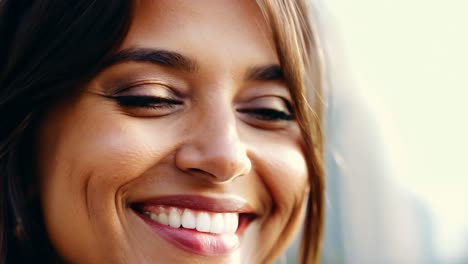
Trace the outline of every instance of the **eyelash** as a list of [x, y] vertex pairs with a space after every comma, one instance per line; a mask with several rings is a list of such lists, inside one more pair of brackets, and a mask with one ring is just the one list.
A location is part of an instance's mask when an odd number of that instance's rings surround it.
[[[183, 102], [176, 100], [162, 97], [146, 96], [113, 96], [112, 99], [116, 100], [119, 105], [123, 107], [136, 108], [162, 109], [169, 108], [174, 108], [178, 106], [183, 104]], [[237, 112], [245, 114], [249, 114], [260, 120], [265, 121], [290, 121], [294, 119], [294, 115], [287, 112], [273, 109], [269, 108], [247, 108], [245, 109], [237, 109]]]
[[116, 100], [119, 105], [123, 107], [129, 107], [133, 108], [134, 107], [143, 108], [158, 109], [169, 108], [173, 108], [179, 105], [183, 105], [183, 102], [176, 100], [162, 97], [146, 96], [115, 96], [111, 98]]
[[241, 113], [250, 114], [261, 120], [266, 121], [290, 121], [294, 119], [293, 115], [286, 112], [268, 108], [251, 108], [247, 109], [238, 109], [237, 112]]

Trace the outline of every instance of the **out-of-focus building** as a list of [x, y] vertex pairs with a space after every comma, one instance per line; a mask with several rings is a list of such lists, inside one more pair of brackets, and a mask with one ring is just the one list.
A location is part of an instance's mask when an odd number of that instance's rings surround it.
[[[326, 223], [322, 259], [322, 264], [355, 263], [359, 264], [374, 263], [403, 264], [436, 263], [432, 233], [434, 229], [430, 210], [422, 201], [408, 191], [400, 187], [394, 180], [394, 171], [392, 161], [386, 155], [386, 143], [377, 118], [355, 86], [352, 79], [348, 75], [345, 56], [341, 54], [340, 40], [333, 26], [333, 22], [327, 16], [327, 8], [323, 1], [313, 1], [316, 14], [320, 23], [318, 27], [324, 49], [327, 76], [325, 132], [326, 136], [326, 154], [325, 152], [327, 186], [326, 191]], [[295, 263], [293, 253], [297, 247], [297, 242], [288, 254], [287, 263]]]
[[385, 142], [379, 135], [378, 127], [371, 113], [355, 94], [349, 92], [352, 87], [345, 87], [337, 83], [332, 83], [328, 100], [327, 125], [326, 133], [327, 137], [326, 163], [327, 179], [327, 218], [322, 263], [406, 263], [410, 264], [423, 263], [434, 263], [434, 249], [432, 241], [432, 231], [431, 214], [427, 207], [419, 200], [406, 191], [402, 190], [392, 179], [392, 172], [391, 163], [385, 155]]

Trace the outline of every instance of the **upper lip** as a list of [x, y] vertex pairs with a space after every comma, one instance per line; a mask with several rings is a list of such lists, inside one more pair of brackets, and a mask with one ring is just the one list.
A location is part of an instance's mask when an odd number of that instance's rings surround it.
[[214, 212], [225, 213], [231, 212], [234, 213], [255, 213], [255, 212], [251, 205], [245, 200], [240, 197], [232, 195], [228, 196], [217, 197], [213, 197], [197, 195], [171, 195], [169, 196], [165, 196], [155, 197], [143, 200], [133, 203], [135, 205], [154, 205], [169, 206], [183, 208], [187, 208], [195, 210]]

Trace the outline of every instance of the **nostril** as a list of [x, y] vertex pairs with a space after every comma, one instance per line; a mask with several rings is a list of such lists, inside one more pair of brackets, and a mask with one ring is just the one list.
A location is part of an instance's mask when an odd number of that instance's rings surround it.
[[211, 174], [203, 170], [196, 168], [190, 168], [187, 170], [193, 173], [202, 174], [208, 174], [212, 175]]
[[204, 177], [211, 179], [215, 178], [220, 178], [216, 176], [216, 175], [209, 172], [205, 170], [197, 168], [188, 168], [187, 171], [188, 172], [193, 175], [196, 175]]
[[244, 175], [242, 174], [236, 174], [233, 172], [226, 172], [220, 171], [213, 173], [209, 171], [197, 168], [189, 168], [185, 171], [195, 176], [197, 176], [205, 178], [211, 182], [216, 183], [225, 183], [230, 181], [238, 177]]
[[[251, 167], [250, 160], [244, 156], [247, 152], [239, 153], [234, 153], [229, 149], [217, 148], [211, 145], [204, 144], [203, 146], [198, 147], [194, 144], [189, 144], [187, 143], [178, 149], [175, 155], [175, 164], [177, 168], [186, 173], [206, 179], [214, 183], [226, 183], [240, 176], [247, 174]], [[195, 143], [202, 144], [196, 140]]]
[[190, 174], [195, 175], [204, 176], [210, 178], [217, 178], [216, 176], [209, 172], [201, 169], [195, 168], [190, 168], [187, 170]]

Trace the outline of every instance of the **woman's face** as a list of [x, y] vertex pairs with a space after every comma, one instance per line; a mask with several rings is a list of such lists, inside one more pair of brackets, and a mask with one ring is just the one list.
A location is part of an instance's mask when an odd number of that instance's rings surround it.
[[301, 134], [291, 108], [292, 98], [283, 79], [272, 35], [255, 1], [193, 1], [160, 0], [138, 2], [134, 19], [119, 52], [112, 59], [110, 65], [85, 86], [79, 96], [52, 108], [39, 132], [39, 164], [41, 184], [40, 190], [47, 232], [58, 254], [70, 263], [253, 263], [270, 262], [292, 238], [301, 218], [308, 174], [302, 148]]

